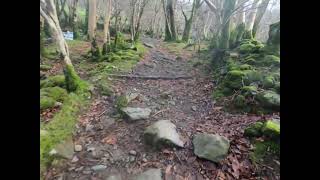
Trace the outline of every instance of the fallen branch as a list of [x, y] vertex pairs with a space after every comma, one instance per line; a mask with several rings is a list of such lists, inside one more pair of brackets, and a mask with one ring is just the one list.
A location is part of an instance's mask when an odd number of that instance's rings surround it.
[[169, 80], [184, 79], [191, 79], [194, 77], [190, 76], [179, 76], [171, 77], [155, 76], [142, 76], [126, 75], [121, 75], [113, 74], [109, 74], [109, 76], [114, 77], [123, 78], [138, 79], [152, 79], [156, 80], [158, 79]]

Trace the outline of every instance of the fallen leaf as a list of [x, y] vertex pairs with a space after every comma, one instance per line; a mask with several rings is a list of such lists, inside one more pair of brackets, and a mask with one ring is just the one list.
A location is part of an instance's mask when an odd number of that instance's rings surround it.
[[110, 135], [108, 136], [101, 141], [104, 143], [106, 143], [112, 145], [116, 144], [117, 141], [116, 136], [112, 135]]

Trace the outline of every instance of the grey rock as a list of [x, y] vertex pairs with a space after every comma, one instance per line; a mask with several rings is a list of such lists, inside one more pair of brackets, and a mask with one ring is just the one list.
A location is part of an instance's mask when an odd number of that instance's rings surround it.
[[84, 170], [82, 173], [86, 175], [92, 174], [91, 173], [91, 171], [89, 170]]
[[107, 166], [103, 165], [96, 165], [90, 168], [94, 171], [99, 171], [103, 170], [107, 168]]
[[108, 176], [105, 180], [122, 180], [121, 175], [117, 174], [112, 175]]
[[80, 161], [78, 160], [80, 159], [76, 156], [74, 156], [71, 161], [73, 163]]
[[131, 155], [136, 156], [137, 154], [137, 152], [133, 150], [132, 150], [128, 153]]
[[134, 177], [133, 180], [162, 180], [163, 178], [162, 179], [161, 169], [157, 169], [151, 168], [153, 169], [150, 169]]
[[135, 157], [134, 156], [130, 156], [129, 160], [130, 162], [134, 162], [135, 161]]
[[138, 108], [130, 107], [126, 107], [121, 109], [123, 113], [124, 113], [128, 116], [130, 120], [140, 120], [149, 118], [151, 111], [151, 109], [147, 108], [140, 108], [136, 107]]
[[154, 47], [152, 44], [144, 42], [143, 44], [147, 47], [151, 48], [155, 48]]
[[93, 125], [89, 124], [87, 124], [85, 128], [85, 131], [93, 131], [91, 130], [95, 127]]
[[227, 155], [230, 145], [230, 143], [228, 139], [222, 136], [211, 134], [201, 133], [194, 135], [193, 142], [194, 148], [194, 152], [198, 157], [210, 160], [214, 162], [218, 162], [225, 158]]
[[126, 92], [126, 98], [128, 103], [137, 98], [139, 95], [138, 93], [128, 92]]
[[145, 142], [148, 144], [158, 147], [165, 145], [172, 144], [181, 147], [183, 147], [184, 143], [181, 139], [179, 134], [178, 134], [176, 130], [176, 126], [169, 120], [160, 120], [147, 127], [144, 133]]
[[192, 106], [191, 108], [194, 112], [195, 111], [197, 110], [196, 106]]

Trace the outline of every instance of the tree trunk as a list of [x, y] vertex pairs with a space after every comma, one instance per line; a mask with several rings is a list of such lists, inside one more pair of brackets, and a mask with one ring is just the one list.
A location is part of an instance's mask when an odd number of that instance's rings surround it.
[[172, 39], [170, 39], [176, 41], [177, 39], [176, 31], [175, 22], [175, 18], [174, 7], [173, 9], [175, 2], [175, 0], [167, 0], [167, 8], [169, 16], [170, 27], [172, 35]]
[[245, 19], [246, 15], [244, 9], [244, 2], [247, 0], [242, 0], [240, 1], [239, 2], [239, 3], [241, 7], [239, 9], [240, 13], [239, 14], [239, 20], [238, 24], [236, 28], [237, 35], [236, 38], [236, 42], [237, 42], [241, 41], [245, 32], [245, 26], [246, 28], [245, 22], [246, 24]]
[[83, 26], [84, 29], [83, 30], [84, 34], [88, 34], [88, 26], [89, 12], [89, 0], [85, 0], [86, 6], [86, 12], [85, 17], [84, 28]]
[[108, 50], [107, 49], [108, 43], [109, 41], [110, 43], [110, 38], [108, 42], [109, 27], [110, 20], [112, 7], [112, 0], [107, 0], [106, 11], [104, 25], [104, 31], [103, 36], [104, 34], [103, 43], [103, 49], [102, 54], [104, 55], [106, 54]]
[[182, 11], [183, 15], [185, 19], [185, 28], [184, 28], [182, 40], [186, 42], [189, 40], [191, 29], [193, 21], [194, 16], [196, 13], [198, 9], [201, 5], [200, 0], [194, 0], [193, 3], [190, 18], [189, 16], [189, 20], [183, 10]]
[[63, 35], [58, 19], [55, 6], [53, 0], [40, 0], [40, 15], [45, 19], [52, 30], [52, 35], [54, 36], [60, 52], [61, 58], [63, 59], [65, 67], [64, 68], [64, 72], [66, 80], [66, 85], [69, 92], [77, 90], [81, 82], [80, 78], [75, 71], [70, 58], [69, 55], [69, 51], [68, 46], [63, 36]]
[[253, 37], [252, 31], [256, 16], [257, 12], [257, 8], [259, 4], [259, 1], [261, 0], [254, 0], [254, 1], [251, 7], [252, 11], [249, 15], [246, 27], [245, 38], [248, 39], [252, 39]]
[[93, 40], [95, 36], [96, 24], [96, 0], [89, 0], [89, 8], [88, 25], [88, 37], [91, 42]]
[[259, 26], [259, 24], [267, 8], [270, 1], [271, 0], [262, 0], [262, 1], [259, 8], [258, 8], [256, 16], [253, 27], [252, 32], [253, 37], [255, 37], [257, 31]]
[[70, 19], [71, 24], [74, 37], [74, 39], [77, 39], [79, 35], [78, 33], [77, 14], [77, 10], [78, 0], [73, 0], [72, 8], [71, 9], [72, 11], [70, 13], [71, 21]]
[[221, 35], [219, 43], [219, 48], [225, 49], [229, 48], [230, 30], [230, 17], [235, 7], [236, 0], [229, 0], [224, 2], [224, 8], [223, 6], [224, 11], [223, 16], [223, 22], [221, 31]]

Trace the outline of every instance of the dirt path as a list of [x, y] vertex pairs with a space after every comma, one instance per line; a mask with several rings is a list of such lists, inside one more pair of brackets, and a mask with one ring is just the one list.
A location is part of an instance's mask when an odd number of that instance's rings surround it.
[[[192, 79], [167, 80], [153, 80], [118, 78], [112, 78], [113, 88], [117, 95], [129, 91], [141, 94], [140, 98], [131, 102], [129, 106], [142, 107], [148, 107], [152, 109], [151, 118], [131, 123], [116, 116], [114, 104], [114, 97], [105, 97], [94, 102], [86, 113], [80, 117], [77, 127], [77, 132], [74, 137], [75, 144], [80, 144], [83, 150], [75, 153], [76, 158], [66, 163], [64, 168], [51, 170], [56, 174], [63, 175], [63, 179], [96, 180], [104, 180], [112, 172], [122, 173], [123, 179], [152, 167], [161, 168], [167, 178], [195, 180], [206, 179], [234, 179], [238, 178], [247, 179], [253, 177], [254, 169], [249, 160], [249, 153], [250, 145], [247, 139], [242, 137], [244, 127], [249, 123], [265, 117], [245, 115], [233, 115], [222, 111], [220, 107], [216, 107], [211, 97], [213, 87], [212, 78], [206, 74], [199, 68], [193, 67], [189, 60], [192, 59], [189, 52], [184, 52], [182, 56], [178, 58], [162, 45], [162, 42], [151, 39], [143, 39], [143, 41], [155, 45], [155, 48], [151, 48], [144, 58], [129, 75], [146, 76], [161, 76], [165, 77], [180, 76], [192, 76]], [[179, 149], [167, 149], [160, 151], [152, 150], [143, 143], [143, 132], [146, 127], [157, 120], [166, 119], [173, 121], [185, 142], [185, 148]], [[231, 145], [229, 156], [222, 162], [218, 164], [196, 158], [191, 141], [193, 136], [197, 132], [215, 133], [229, 138]], [[106, 169], [99, 171], [91, 170], [95, 165], [105, 165]], [[136, 151], [136, 155], [129, 155], [131, 150]]]

